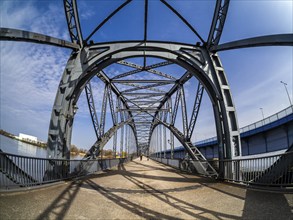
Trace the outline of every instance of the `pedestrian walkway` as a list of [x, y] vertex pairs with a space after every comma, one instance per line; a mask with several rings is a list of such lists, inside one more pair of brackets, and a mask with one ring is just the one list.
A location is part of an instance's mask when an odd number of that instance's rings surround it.
[[121, 166], [116, 169], [93, 175], [76, 181], [64, 183], [41, 189], [17, 193], [2, 193], [0, 197], [0, 219], [83, 219], [293, 219], [292, 211], [293, 203], [293, 194], [270, 193], [251, 190], [229, 184], [220, 183], [213, 180], [182, 173], [169, 167], [145, 158], [141, 161], [138, 159]]

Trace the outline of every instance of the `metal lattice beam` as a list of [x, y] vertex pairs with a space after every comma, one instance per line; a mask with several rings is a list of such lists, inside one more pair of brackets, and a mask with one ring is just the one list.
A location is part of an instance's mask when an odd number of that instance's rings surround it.
[[211, 26], [207, 43], [207, 47], [209, 48], [214, 45], [218, 45], [222, 34], [226, 18], [229, 6], [229, 4], [230, 0], [217, 0], [216, 4], [213, 18]]
[[71, 40], [75, 43], [80, 45], [80, 47], [83, 47], [83, 41], [82, 34], [80, 26], [78, 12], [77, 7], [76, 0], [64, 0], [64, 6], [66, 17], [68, 28]]
[[171, 125], [174, 125], [175, 123], [175, 122], [177, 115], [178, 108], [180, 99], [182, 94], [180, 90], [181, 89], [178, 89], [176, 95], [175, 99], [174, 108], [172, 110], [172, 114], [173, 112], [172, 116]]
[[203, 94], [204, 90], [203, 84], [199, 83], [197, 89], [196, 96], [193, 108], [189, 125], [188, 129], [187, 138], [190, 139], [191, 139], [192, 134], [196, 123], [200, 107]]
[[101, 135], [102, 135], [101, 132], [100, 124], [99, 124], [94, 101], [92, 90], [90, 82], [89, 81], [85, 87], [85, 89], [88, 105], [88, 106], [90, 110], [91, 117], [93, 124], [95, 132], [97, 139], [100, 139]]
[[188, 130], [188, 123], [187, 116], [186, 101], [185, 97], [184, 86], [182, 86], [180, 90], [181, 96], [181, 105], [182, 117], [183, 133], [185, 137], [186, 137]]
[[117, 117], [115, 113], [114, 103], [113, 99], [112, 92], [110, 85], [107, 85], [107, 91], [109, 102], [111, 114], [113, 123], [115, 126], [117, 123]]

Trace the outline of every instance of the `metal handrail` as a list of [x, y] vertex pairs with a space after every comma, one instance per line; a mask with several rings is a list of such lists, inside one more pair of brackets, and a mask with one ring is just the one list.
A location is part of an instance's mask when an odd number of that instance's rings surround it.
[[83, 176], [99, 171], [105, 170], [115, 166], [118, 166], [127, 161], [127, 158], [111, 159], [102, 159], [80, 160], [76, 159], [72, 160], [62, 159], [40, 158], [35, 157], [18, 155], [2, 152], [0, 152], [0, 190], [4, 190], [13, 189], [21, 187], [31, 187], [45, 184], [69, 179]]
[[[240, 183], [246, 185], [252, 186], [267, 187], [275, 187], [279, 188], [284, 187], [293, 187], [293, 151], [280, 154], [261, 157], [255, 158], [235, 159], [215, 160], [209, 161], [212, 166], [217, 170], [219, 167], [220, 162], [224, 168], [223, 180], [236, 183]], [[183, 159], [175, 159], [163, 158], [151, 157], [155, 160], [174, 167], [182, 170], [183, 164], [185, 160]], [[191, 169], [186, 168], [186, 171], [191, 170]]]
[[273, 122], [283, 118], [293, 113], [293, 106], [289, 106], [289, 107], [285, 109], [270, 116], [256, 122], [249, 125], [245, 126], [241, 128], [240, 129], [240, 133], [243, 133], [257, 128]]

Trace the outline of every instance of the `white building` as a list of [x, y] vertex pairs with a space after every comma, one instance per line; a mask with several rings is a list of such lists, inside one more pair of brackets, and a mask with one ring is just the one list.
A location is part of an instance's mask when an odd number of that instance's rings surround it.
[[25, 134], [19, 133], [19, 139], [22, 140], [34, 142], [37, 142], [37, 140], [38, 142], [37, 137]]

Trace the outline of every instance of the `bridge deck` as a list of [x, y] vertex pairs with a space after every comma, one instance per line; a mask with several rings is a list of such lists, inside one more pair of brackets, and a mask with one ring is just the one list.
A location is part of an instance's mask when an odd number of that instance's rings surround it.
[[244, 219], [293, 219], [293, 194], [288, 194], [260, 192], [226, 184], [216, 182], [212, 180], [191, 175], [183, 174], [171, 168], [150, 160], [148, 162], [145, 157], [142, 161], [136, 160], [118, 168], [73, 182], [69, 182], [46, 188], [18, 193], [2, 193], [0, 197], [0, 219], [119, 219], [151, 219], [155, 218], [162, 219]]

